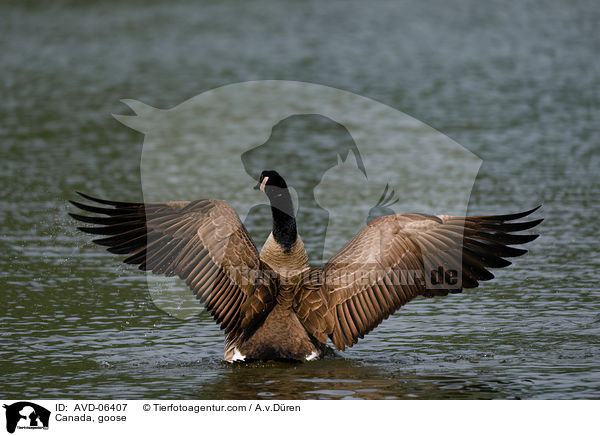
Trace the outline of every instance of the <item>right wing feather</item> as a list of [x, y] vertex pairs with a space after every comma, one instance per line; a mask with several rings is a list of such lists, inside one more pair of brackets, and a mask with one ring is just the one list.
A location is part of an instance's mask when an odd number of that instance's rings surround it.
[[[297, 311], [304, 326], [316, 338], [330, 337], [335, 347], [341, 350], [352, 345], [407, 302], [419, 295], [430, 297], [461, 292], [463, 288], [477, 287], [480, 281], [491, 280], [494, 276], [488, 269], [511, 265], [504, 257], [521, 256], [526, 250], [507, 246], [511, 244], [523, 244], [534, 239], [539, 235], [522, 235], [509, 233], [532, 228], [542, 221], [510, 222], [533, 213], [537, 208], [522, 213], [507, 215], [462, 217], [415, 214], [385, 216], [372, 221], [329, 260], [318, 280], [313, 278], [313, 289], [322, 282], [322, 289], [298, 294]], [[457, 280], [454, 287], [448, 280], [436, 286], [428, 277], [442, 267], [442, 273], [455, 271]], [[310, 297], [311, 304], [303, 304], [302, 295], [308, 302]]]

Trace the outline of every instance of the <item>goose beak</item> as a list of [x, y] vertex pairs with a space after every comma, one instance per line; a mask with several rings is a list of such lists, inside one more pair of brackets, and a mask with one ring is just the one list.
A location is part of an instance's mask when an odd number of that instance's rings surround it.
[[259, 190], [260, 188], [260, 183], [258, 183], [252, 188], [255, 190]]

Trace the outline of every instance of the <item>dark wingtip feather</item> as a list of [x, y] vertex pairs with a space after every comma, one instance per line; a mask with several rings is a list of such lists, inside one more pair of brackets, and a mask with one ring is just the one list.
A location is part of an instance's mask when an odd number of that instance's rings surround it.
[[80, 203], [76, 201], [72, 200], [68, 200], [69, 203], [76, 207], [81, 209], [80, 206], [83, 203]]
[[[471, 289], [479, 287], [479, 283], [477, 280], [470, 278], [467, 276], [463, 275], [462, 280], [462, 288], [466, 288]], [[461, 291], [457, 292], [455, 293], [461, 293], [459, 292]]]
[[77, 227], [78, 230], [89, 234], [97, 234], [97, 229], [99, 228], [93, 227]]
[[78, 221], [84, 222], [88, 222], [87, 220], [89, 217], [81, 215], [80, 215], [73, 213], [68, 213], [68, 215], [72, 217], [74, 219]]
[[484, 228], [492, 230], [497, 230], [505, 232], [510, 232], [526, 230], [530, 229], [540, 224], [544, 219], [542, 218], [536, 220], [521, 222], [511, 223], [507, 223], [485, 222], [483, 225]]
[[68, 200], [71, 204], [80, 209], [85, 211], [95, 213], [112, 216], [117, 215], [124, 214], [117, 209], [110, 209], [97, 207], [77, 202], [78, 201]]
[[79, 191], [76, 191], [78, 195], [88, 200], [93, 201], [97, 203], [113, 206], [118, 207], [132, 207], [139, 206], [141, 203], [127, 202], [121, 202], [102, 199], [88, 195]]
[[[86, 223], [106, 226], [118, 224], [122, 224], [133, 221], [135, 217], [130, 216], [132, 215], [111, 216], [107, 217], [101, 216], [93, 216], [81, 215], [73, 213], [69, 213], [69, 217], [70, 216], [76, 220]], [[137, 221], [143, 221], [145, 217], [140, 217]]]
[[133, 254], [125, 259], [124, 258], [124, 263], [129, 264], [140, 264], [145, 262], [146, 258], [146, 250], [144, 247], [144, 249]]
[[487, 221], [511, 221], [525, 217], [540, 209], [542, 205], [541, 204], [529, 210], [512, 214], [497, 215], [483, 216], [475, 217]]
[[518, 257], [522, 256], [528, 252], [528, 250], [527, 249], [523, 249], [506, 246], [506, 250], [510, 250], [510, 253], [504, 255], [504, 257]]
[[85, 199], [102, 204], [111, 205], [112, 205], [112, 203], [102, 199], [95, 197], [92, 196], [79, 191], [76, 191], [77, 194]]

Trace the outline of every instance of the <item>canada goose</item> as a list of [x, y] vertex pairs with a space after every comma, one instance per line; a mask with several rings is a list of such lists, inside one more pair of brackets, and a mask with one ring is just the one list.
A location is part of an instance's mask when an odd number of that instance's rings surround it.
[[[273, 359], [295, 361], [311, 360], [323, 356], [328, 337], [339, 351], [350, 347], [403, 305], [419, 295], [429, 297], [458, 293], [464, 288], [476, 288], [479, 282], [494, 278], [487, 268], [507, 266], [511, 263], [503, 258], [523, 255], [527, 251], [508, 246], [530, 242], [539, 236], [511, 233], [536, 227], [543, 219], [524, 222], [511, 222], [529, 215], [540, 207], [519, 214], [463, 217], [416, 214], [384, 216], [371, 221], [321, 268], [310, 268], [302, 240], [298, 235], [291, 197], [285, 180], [275, 171], [263, 171], [255, 188], [263, 191], [270, 201], [273, 224], [272, 231], [259, 254], [254, 244], [233, 208], [223, 200], [209, 199], [186, 202], [154, 203], [132, 203], [103, 200], [79, 193], [85, 199], [110, 207], [99, 207], [72, 201], [80, 209], [105, 216], [70, 215], [77, 220], [99, 226], [78, 228], [84, 232], [108, 236], [93, 242], [108, 247], [108, 252], [130, 255], [123, 262], [138, 265], [140, 269], [182, 278], [226, 333], [225, 360], [229, 362]], [[450, 271], [461, 271], [459, 287], [435, 287], [422, 280], [428, 265], [442, 265]], [[404, 274], [408, 271], [420, 273], [408, 280]]]

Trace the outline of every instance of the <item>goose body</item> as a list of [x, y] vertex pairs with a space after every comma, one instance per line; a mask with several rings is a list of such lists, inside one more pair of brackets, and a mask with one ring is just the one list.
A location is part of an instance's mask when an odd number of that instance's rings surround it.
[[526, 250], [509, 246], [527, 243], [539, 236], [513, 233], [534, 227], [543, 220], [516, 222], [537, 209], [510, 215], [463, 217], [414, 214], [384, 216], [372, 220], [321, 268], [312, 268], [296, 225], [291, 197], [284, 179], [274, 171], [263, 171], [256, 187], [265, 192], [271, 203], [273, 229], [259, 253], [234, 209], [225, 201], [210, 199], [187, 202], [155, 203], [131, 203], [105, 200], [79, 194], [103, 207], [72, 201], [75, 206], [94, 215], [70, 214], [76, 219], [96, 226], [79, 228], [84, 232], [106, 236], [93, 241], [116, 254], [127, 254], [126, 263], [139, 265], [139, 269], [169, 276], [177, 276], [186, 282], [224, 331], [226, 338], [224, 359], [229, 362], [265, 360], [305, 361], [322, 357], [329, 339], [339, 351], [355, 343], [402, 306], [417, 296], [431, 297], [457, 293], [494, 277], [487, 268], [511, 265], [505, 258], [523, 255]]
[[260, 253], [260, 260], [272, 271], [279, 281], [279, 287], [276, 297], [276, 303], [259, 328], [245, 341], [238, 343], [234, 342], [226, 346], [225, 360], [230, 362], [249, 360], [291, 360], [296, 361], [311, 360], [322, 355], [322, 349], [311, 338], [299, 320], [292, 306], [295, 288], [301, 276], [309, 270], [308, 257], [302, 241], [299, 235], [288, 250], [276, 241], [272, 232], [267, 239]]

